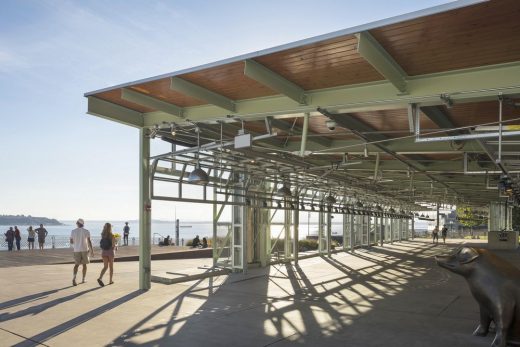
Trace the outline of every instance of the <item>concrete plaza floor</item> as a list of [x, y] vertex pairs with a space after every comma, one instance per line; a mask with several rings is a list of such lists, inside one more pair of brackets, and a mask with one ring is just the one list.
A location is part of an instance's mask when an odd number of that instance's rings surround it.
[[[432, 256], [452, 251], [462, 240], [451, 240], [450, 244], [435, 246], [428, 242], [416, 241], [397, 242], [391, 245], [357, 250], [353, 253], [336, 253], [330, 258], [317, 257], [301, 260], [298, 266], [283, 264], [251, 269], [245, 274], [232, 274], [171, 285], [153, 283], [151, 291], [138, 291], [138, 262], [116, 263], [115, 284], [99, 288], [95, 279], [102, 265], [90, 264], [87, 283], [71, 287], [71, 265], [42, 265], [0, 268], [0, 346], [271, 346], [299, 345], [327, 346], [490, 346], [493, 336], [483, 338], [470, 335], [478, 322], [478, 308], [463, 279], [436, 266]], [[211, 259], [152, 261], [153, 273], [210, 265]], [[518, 251], [496, 252], [518, 266], [520, 259]]]

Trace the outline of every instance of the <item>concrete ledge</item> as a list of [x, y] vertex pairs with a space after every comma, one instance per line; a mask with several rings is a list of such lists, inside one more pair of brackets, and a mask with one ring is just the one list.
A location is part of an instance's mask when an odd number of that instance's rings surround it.
[[[177, 251], [169, 253], [160, 253], [151, 255], [151, 260], [162, 260], [183, 259], [212, 258], [212, 251], [211, 247], [206, 249], [197, 249], [181, 251]], [[115, 262], [139, 261], [139, 255], [131, 255], [127, 256], [116, 257]], [[90, 263], [102, 263], [104, 260], [97, 258], [95, 259], [91, 259]], [[57, 264], [72, 264], [75, 262], [71, 261], [69, 262], [63, 262]]]
[[160, 273], [160, 274], [151, 276], [151, 281], [156, 283], [160, 283], [168, 285], [177, 283], [186, 282], [199, 279], [228, 274], [232, 272], [228, 269], [214, 268], [208, 268], [205, 272], [193, 274], [185, 274], [169, 272]]

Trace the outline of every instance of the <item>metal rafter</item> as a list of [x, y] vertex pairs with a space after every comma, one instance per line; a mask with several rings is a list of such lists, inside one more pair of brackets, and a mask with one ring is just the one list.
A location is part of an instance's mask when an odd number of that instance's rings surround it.
[[[282, 130], [287, 131], [291, 135], [301, 135], [303, 132], [303, 127], [296, 125], [292, 126], [292, 125], [280, 119], [275, 119], [270, 116], [270, 122], [272, 126]], [[316, 144], [322, 147], [330, 147], [332, 142], [331, 140], [323, 136], [317, 137], [308, 137], [306, 142]], [[308, 134], [321, 135], [313, 131], [308, 130]]]
[[358, 41], [357, 52], [368, 62], [382, 75], [399, 91], [403, 93], [407, 92], [407, 74], [394, 59], [381, 45], [367, 30], [356, 34]]
[[235, 102], [232, 100], [226, 97], [207, 89], [188, 81], [177, 77], [172, 77], [170, 83], [170, 89], [174, 90], [181, 93], [216, 106], [229, 111], [235, 112]]
[[251, 59], [249, 59], [244, 61], [244, 75], [284, 95], [302, 105], [306, 105], [306, 95], [304, 89], [290, 81], [261, 64]]
[[183, 114], [183, 110], [181, 107], [147, 95], [142, 93], [137, 92], [128, 88], [121, 89], [121, 99], [137, 104], [158, 110], [179, 118], [184, 118]]

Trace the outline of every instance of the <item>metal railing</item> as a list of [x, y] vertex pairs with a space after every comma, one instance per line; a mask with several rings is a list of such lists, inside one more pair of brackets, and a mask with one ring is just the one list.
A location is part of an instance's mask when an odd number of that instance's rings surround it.
[[[70, 240], [69, 236], [61, 235], [48, 235], [45, 240], [44, 249], [58, 249], [69, 248], [71, 247]], [[26, 234], [20, 241], [20, 249], [29, 249], [29, 244]], [[0, 251], [8, 250], [8, 244], [4, 236], [0, 240]], [[101, 238], [100, 236], [91, 237], [92, 244], [95, 249], [99, 248], [99, 245]], [[134, 246], [139, 245], [139, 238], [133, 237], [129, 239], [129, 245]], [[34, 248], [39, 249], [38, 239], [36, 236], [34, 243]], [[13, 249], [16, 249], [16, 240], [13, 243]], [[123, 244], [123, 240], [119, 240], [119, 245]]]

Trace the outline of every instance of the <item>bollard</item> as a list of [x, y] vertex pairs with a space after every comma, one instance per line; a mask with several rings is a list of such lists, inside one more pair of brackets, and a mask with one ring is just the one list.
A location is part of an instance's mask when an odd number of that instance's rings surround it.
[[52, 244], [52, 249], [55, 249], [55, 236], [51, 236]]
[[133, 237], [132, 240], [132, 245], [135, 246], [135, 237]]
[[184, 240], [182, 237], [181, 241], [181, 245], [184, 246]]

